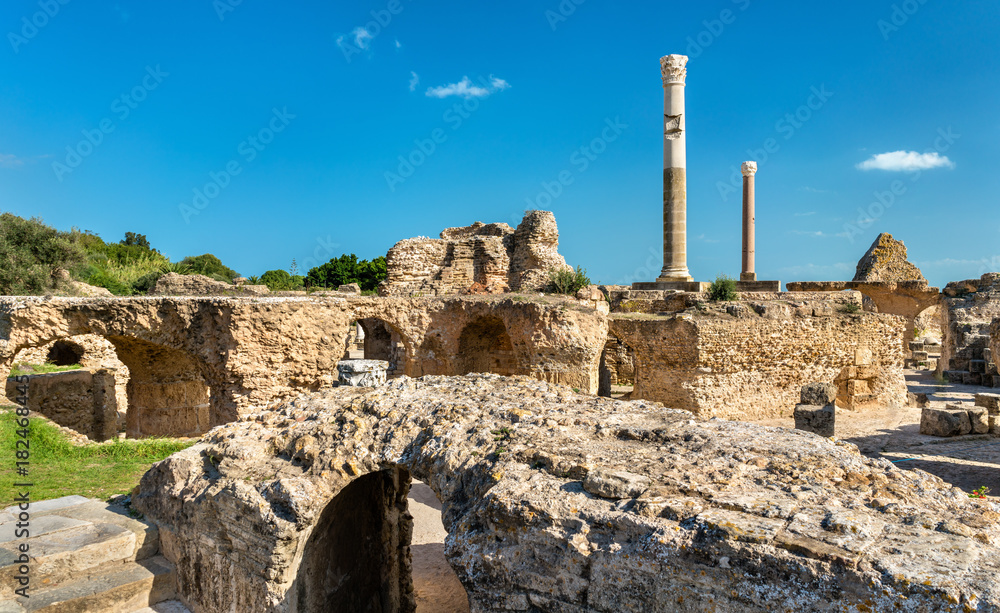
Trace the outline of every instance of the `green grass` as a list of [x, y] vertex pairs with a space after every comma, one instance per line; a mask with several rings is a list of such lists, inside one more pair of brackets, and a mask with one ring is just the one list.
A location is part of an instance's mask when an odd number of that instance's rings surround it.
[[81, 369], [79, 364], [64, 366], [58, 366], [50, 363], [42, 364], [21, 363], [21, 364], [14, 364], [8, 377], [12, 377], [28, 375], [54, 373]]
[[[152, 464], [194, 444], [194, 442], [169, 439], [116, 440], [102, 444], [93, 443], [83, 446], [74, 446], [56, 426], [40, 418], [30, 418], [29, 429], [30, 470], [27, 482], [34, 484], [30, 489], [32, 500], [38, 501], [75, 494], [105, 500], [116, 495], [128, 493], [138, 484], [140, 478]], [[16, 417], [12, 407], [2, 407], [0, 411], [0, 491], [14, 492], [14, 481], [23, 482], [24, 478], [15, 476], [15, 443], [18, 439]]]

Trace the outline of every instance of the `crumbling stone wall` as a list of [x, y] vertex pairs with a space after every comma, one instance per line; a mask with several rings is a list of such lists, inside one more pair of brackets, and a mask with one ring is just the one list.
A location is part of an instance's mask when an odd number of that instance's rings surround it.
[[79, 335], [53, 341], [39, 347], [30, 347], [19, 352], [13, 359], [13, 363], [42, 364], [49, 362], [60, 366], [68, 366], [76, 364], [89, 369], [106, 369], [113, 372], [115, 380], [115, 393], [119, 414], [118, 422], [123, 428], [126, 420], [126, 409], [128, 405], [126, 386], [129, 378], [129, 369], [118, 358], [113, 345], [107, 339], [94, 335]]
[[[71, 429], [95, 441], [104, 441], [114, 438], [117, 434], [119, 425], [114, 373], [106, 369], [80, 369], [68, 371], [28, 376], [27, 409], [43, 415], [57, 424]], [[15, 379], [9, 377], [6, 381], [6, 397], [15, 404], [19, 396]]]
[[881, 233], [875, 240], [869, 249], [859, 261], [853, 281], [858, 282], [899, 282], [918, 281], [926, 284], [926, 280], [919, 269], [907, 260], [907, 250], [903, 242], [896, 240], [888, 233]]
[[540, 290], [548, 284], [548, 270], [566, 268], [565, 260], [558, 252], [558, 231], [553, 213], [545, 211], [529, 211], [515, 230], [505, 223], [484, 224], [479, 221], [470, 226], [443, 230], [439, 239], [416, 238], [400, 241], [387, 254], [388, 277], [380, 288], [380, 294], [390, 296], [446, 295], [472, 293], [496, 294], [509, 291]]
[[634, 354], [631, 348], [623, 341], [615, 336], [610, 336], [606, 344], [601, 358], [600, 371], [600, 378], [598, 395], [608, 397], [612, 396], [612, 386], [625, 386], [634, 385], [635, 377], [635, 371]]
[[902, 340], [903, 319], [895, 316], [864, 313], [848, 314], [829, 307], [796, 310], [786, 303], [754, 303], [757, 310], [741, 303], [724, 306], [710, 306], [669, 316], [612, 316], [610, 331], [634, 349], [636, 377], [631, 399], [648, 399], [703, 415], [732, 419], [759, 419], [790, 414], [799, 399], [801, 385], [816, 381], [833, 383], [844, 368], [853, 365], [858, 348], [871, 351], [871, 366], [878, 374], [870, 390], [872, 406], [904, 406], [906, 401]]
[[[1000, 504], [973, 499], [926, 472], [903, 470], [886, 461], [866, 459], [852, 445], [793, 430], [702, 418], [647, 402], [624, 402], [575, 394], [568, 388], [522, 378], [477, 375], [455, 378], [397, 379], [378, 389], [341, 388], [306, 397], [215, 430], [195, 446], [156, 464], [143, 478], [132, 505], [158, 524], [164, 555], [177, 566], [179, 595], [199, 613], [300, 613], [325, 609], [298, 606], [330, 584], [301, 582], [303, 562], [315, 559], [317, 542], [385, 582], [354, 582], [365, 602], [399, 594], [401, 611], [412, 611], [414, 597], [398, 574], [409, 574], [402, 541], [407, 517], [394, 509], [407, 474], [426, 482], [441, 500], [448, 559], [468, 593], [471, 610], [486, 613], [537, 611], [588, 613], [667, 611], [680, 613], [800, 611], [1000, 612]], [[331, 508], [343, 509], [347, 527], [362, 532], [368, 553], [360, 558], [324, 519]], [[341, 498], [354, 485], [381, 473], [387, 481], [382, 494]], [[400, 529], [385, 529], [385, 517], [400, 517]]]
[[990, 324], [995, 317], [1000, 317], [1000, 273], [987, 273], [979, 279], [949, 283], [943, 292], [944, 296], [941, 312], [941, 325], [943, 332], [941, 358], [938, 362], [938, 373], [953, 382], [994, 387], [1000, 387], [1000, 375], [988, 368], [985, 352], [990, 342]]
[[[132, 370], [127, 401], [139, 409], [128, 420], [132, 435], [200, 433], [213, 426], [229, 422], [254, 407], [333, 385], [337, 377], [336, 363], [343, 357], [354, 321], [376, 318], [384, 323], [399, 340], [394, 343], [396, 371], [415, 377], [427, 374], [457, 374], [470, 369], [460, 350], [462, 334], [473, 323], [488, 317], [500, 321], [511, 344], [502, 371], [569, 385], [590, 393], [597, 392], [599, 356], [607, 338], [607, 315], [572, 299], [548, 297], [531, 300], [521, 297], [384, 298], [359, 296], [311, 298], [130, 298], [112, 300], [73, 298], [0, 298], [0, 367], [8, 368], [18, 352], [82, 334], [99, 335], [113, 344], [118, 358]], [[494, 368], [486, 362], [474, 364], [473, 369]]]

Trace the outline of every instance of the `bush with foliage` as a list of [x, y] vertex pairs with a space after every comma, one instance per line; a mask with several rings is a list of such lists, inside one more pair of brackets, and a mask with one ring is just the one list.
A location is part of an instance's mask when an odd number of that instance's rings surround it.
[[300, 275], [292, 275], [288, 272], [284, 270], [271, 270], [266, 272], [257, 279], [257, 284], [264, 284], [272, 291], [294, 291], [301, 290], [304, 286], [304, 277]]
[[180, 264], [186, 266], [190, 272], [186, 274], [198, 274], [210, 277], [216, 280], [228, 283], [232, 283], [235, 278], [239, 276], [237, 272], [225, 266], [218, 257], [207, 253], [199, 256], [189, 256], [181, 260]]
[[587, 275], [585, 270], [578, 266], [575, 270], [566, 268], [560, 269], [551, 269], [548, 271], [549, 283], [545, 290], [545, 292], [559, 294], [574, 294], [584, 287], [591, 285], [591, 280]]
[[724, 274], [720, 274], [710, 286], [708, 291], [709, 301], [734, 301], [739, 300], [738, 294], [736, 290], [737, 284], [736, 280]]
[[59, 267], [71, 271], [80, 269], [86, 263], [86, 253], [80, 242], [80, 232], [62, 232], [46, 225], [38, 218], [26, 219], [4, 212], [0, 217], [0, 295], [37, 295], [55, 289], [54, 273]]
[[385, 256], [380, 256], [370, 261], [366, 260], [359, 260], [355, 254], [345, 254], [318, 267], [312, 268], [305, 279], [305, 284], [312, 288], [324, 288], [335, 289], [342, 285], [353, 283], [358, 283], [363, 292], [371, 292], [376, 290], [378, 286], [387, 276], [387, 266]]

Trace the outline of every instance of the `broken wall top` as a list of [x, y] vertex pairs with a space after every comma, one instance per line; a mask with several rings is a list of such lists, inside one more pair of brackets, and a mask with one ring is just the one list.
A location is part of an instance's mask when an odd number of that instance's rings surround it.
[[918, 268], [907, 260], [907, 250], [902, 241], [895, 240], [890, 233], [882, 233], [876, 239], [869, 249], [858, 263], [856, 274], [853, 281], [863, 282], [918, 281], [927, 282]]

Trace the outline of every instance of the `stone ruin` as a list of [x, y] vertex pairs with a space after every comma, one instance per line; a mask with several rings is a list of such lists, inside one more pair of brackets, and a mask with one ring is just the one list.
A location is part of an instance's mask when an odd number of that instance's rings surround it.
[[[996, 317], [1000, 317], [1000, 273], [988, 273], [977, 279], [949, 283], [943, 291], [942, 326], [944, 334], [941, 357], [938, 363], [938, 373], [952, 382], [991, 387], [1000, 387], [1000, 375], [997, 370], [995, 350], [991, 350], [991, 325]], [[995, 326], [992, 339], [997, 339]]]
[[558, 231], [554, 215], [547, 211], [528, 211], [516, 230], [504, 223], [483, 224], [479, 221], [468, 227], [449, 228], [441, 232], [439, 239], [413, 238], [401, 241], [389, 250], [387, 257], [388, 276], [379, 289], [382, 296], [438, 296], [469, 293], [494, 294], [512, 291], [541, 291], [549, 282], [549, 271], [567, 269], [566, 261], [558, 252]]
[[213, 430], [198, 444], [155, 465], [143, 478], [132, 504], [159, 526], [163, 555], [176, 565], [178, 595], [197, 612], [414, 611], [409, 545], [411, 522], [404, 503], [411, 478], [427, 482], [442, 502], [448, 560], [467, 591], [472, 611], [621, 612], [794, 611], [1000, 611], [1000, 504], [974, 499], [926, 472], [901, 470], [886, 461], [866, 459], [853, 446], [797, 431], [700, 418], [650, 402], [624, 402], [575, 394], [570, 388], [522, 378], [472, 375], [464, 377], [399, 378], [377, 389], [341, 388], [304, 397]]

